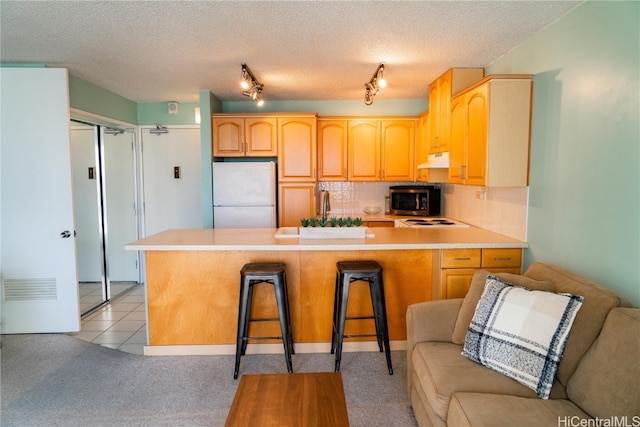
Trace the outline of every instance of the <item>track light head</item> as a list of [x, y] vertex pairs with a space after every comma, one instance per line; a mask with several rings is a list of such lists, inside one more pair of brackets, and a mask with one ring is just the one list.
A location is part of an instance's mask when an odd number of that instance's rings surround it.
[[258, 81], [249, 68], [245, 63], [241, 64], [242, 69], [241, 76], [241, 80], [240, 84], [243, 90], [242, 94], [249, 97], [253, 100], [257, 102], [258, 106], [262, 106], [264, 102], [259, 96], [263, 88], [263, 84]]
[[365, 104], [370, 106], [373, 102], [373, 98], [381, 89], [386, 87], [387, 85], [386, 79], [384, 77], [384, 64], [380, 63], [378, 67], [369, 82], [365, 83]]

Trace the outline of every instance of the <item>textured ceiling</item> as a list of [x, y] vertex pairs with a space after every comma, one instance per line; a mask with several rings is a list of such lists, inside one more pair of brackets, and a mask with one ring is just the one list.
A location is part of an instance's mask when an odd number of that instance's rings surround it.
[[5, 63], [43, 63], [49, 66], [68, 68], [71, 74], [137, 102], [197, 102], [200, 89], [209, 90], [221, 100], [246, 100], [239, 87], [240, 64], [245, 61], [265, 87], [261, 97], [267, 100], [363, 100], [364, 86], [380, 62], [384, 62], [388, 87], [375, 99], [410, 99], [427, 97], [427, 85], [449, 67], [481, 67], [487, 65], [581, 3], [576, 1], [192, 1], [16, 1], [0, 0], [0, 60]]

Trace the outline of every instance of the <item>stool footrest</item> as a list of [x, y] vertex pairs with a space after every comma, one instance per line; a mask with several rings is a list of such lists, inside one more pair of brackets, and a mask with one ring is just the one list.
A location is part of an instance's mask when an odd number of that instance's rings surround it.
[[348, 338], [365, 337], [377, 337], [377, 334], [362, 334], [346, 335], [347, 334], [343, 335], [344, 338]]
[[282, 336], [278, 336], [268, 337], [264, 336], [266, 337], [247, 337], [243, 338], [243, 341], [262, 340], [280, 340], [284, 338]]

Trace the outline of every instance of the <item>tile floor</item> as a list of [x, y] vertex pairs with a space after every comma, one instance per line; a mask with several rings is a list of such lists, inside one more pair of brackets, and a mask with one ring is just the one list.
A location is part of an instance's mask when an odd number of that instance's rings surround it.
[[[143, 355], [143, 348], [146, 343], [146, 323], [144, 299], [144, 287], [140, 284], [132, 287], [115, 298], [110, 302], [83, 318], [81, 322], [81, 332], [69, 334], [84, 340], [117, 350], [135, 354]], [[83, 296], [81, 290], [81, 306]]]

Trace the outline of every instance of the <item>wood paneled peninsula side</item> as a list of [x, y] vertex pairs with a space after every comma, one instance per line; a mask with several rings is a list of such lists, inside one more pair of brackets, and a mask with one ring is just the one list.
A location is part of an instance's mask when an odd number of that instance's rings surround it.
[[[330, 348], [336, 262], [340, 260], [374, 259], [382, 265], [390, 335], [392, 349], [404, 349], [406, 337], [405, 315], [407, 306], [417, 302], [440, 298], [441, 292], [432, 288], [440, 272], [440, 252], [449, 249], [526, 248], [526, 242], [474, 227], [455, 229], [373, 228], [365, 239], [306, 240], [295, 238], [275, 238], [276, 229], [196, 229], [168, 230], [128, 244], [125, 249], [145, 251], [146, 260], [146, 293], [148, 344], [145, 348], [146, 355], [187, 354], [234, 354], [237, 323], [240, 271], [247, 262], [276, 261], [285, 263], [291, 310], [293, 335], [296, 352], [328, 352]], [[366, 283], [355, 283], [349, 297], [349, 315], [367, 315], [372, 311]], [[254, 317], [275, 317], [276, 307], [272, 289], [258, 286], [254, 299]], [[252, 324], [251, 335], [280, 336], [277, 323], [261, 322]], [[346, 334], [373, 333], [373, 321], [350, 321], [347, 326]], [[377, 345], [371, 337], [345, 343], [345, 350], [377, 350]], [[282, 352], [280, 341], [261, 343], [248, 347], [248, 352]]]

